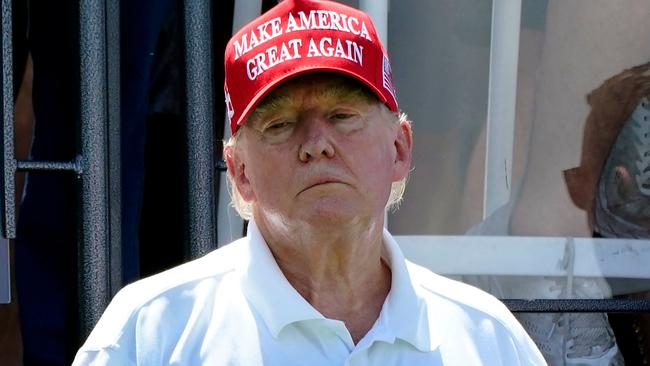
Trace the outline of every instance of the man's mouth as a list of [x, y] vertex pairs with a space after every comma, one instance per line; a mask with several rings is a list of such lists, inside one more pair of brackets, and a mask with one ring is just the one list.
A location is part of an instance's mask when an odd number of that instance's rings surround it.
[[299, 194], [304, 192], [310, 189], [315, 188], [322, 186], [334, 184], [346, 184], [340, 180], [336, 179], [328, 178], [322, 178], [324, 179], [319, 179], [309, 184], [303, 189], [299, 192]]

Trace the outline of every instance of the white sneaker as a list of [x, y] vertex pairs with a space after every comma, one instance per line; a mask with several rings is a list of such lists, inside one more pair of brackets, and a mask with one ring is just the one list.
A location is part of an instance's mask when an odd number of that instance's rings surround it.
[[[623, 366], [624, 362], [616, 344], [614, 333], [609, 325], [606, 313], [521, 313], [516, 315], [523, 326], [540, 349], [550, 366]], [[603, 298], [603, 292], [598, 282], [603, 280], [574, 278], [571, 290], [566, 287], [567, 281], [563, 279], [557, 280], [545, 279], [548, 287], [538, 289], [536, 298]], [[540, 280], [535, 283], [540, 284]]]

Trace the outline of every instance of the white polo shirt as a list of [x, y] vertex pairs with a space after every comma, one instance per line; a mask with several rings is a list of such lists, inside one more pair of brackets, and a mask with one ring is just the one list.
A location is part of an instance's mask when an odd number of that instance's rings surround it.
[[517, 321], [502, 303], [490, 295], [475, 288], [440, 276], [405, 260], [397, 244], [388, 232], [384, 232], [384, 254], [392, 274], [391, 290], [373, 327], [356, 346], [342, 321], [326, 318], [301, 297], [283, 275], [255, 224], [251, 222], [246, 237], [196, 260], [127, 286], [117, 294], [76, 356], [73, 365], [404, 365], [545, 365], [542, 355]]

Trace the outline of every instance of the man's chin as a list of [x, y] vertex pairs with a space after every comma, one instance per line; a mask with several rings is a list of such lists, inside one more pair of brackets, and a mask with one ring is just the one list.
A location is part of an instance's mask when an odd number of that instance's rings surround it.
[[359, 205], [354, 206], [349, 204], [332, 205], [334, 204], [318, 205], [312, 206], [311, 209], [305, 210], [299, 216], [299, 220], [307, 222], [312, 226], [318, 226], [336, 229], [340, 229], [348, 225], [356, 225], [361, 219], [364, 212]]

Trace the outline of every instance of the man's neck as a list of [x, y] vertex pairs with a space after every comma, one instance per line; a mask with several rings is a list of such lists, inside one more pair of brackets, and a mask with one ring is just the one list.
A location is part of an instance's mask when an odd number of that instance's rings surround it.
[[308, 227], [294, 228], [287, 230], [273, 230], [264, 219], [255, 221], [284, 275], [297, 292], [325, 317], [344, 321], [355, 343], [365, 335], [377, 319], [390, 289], [391, 275], [389, 267], [382, 259], [382, 243], [383, 223], [378, 222], [368, 225], [351, 225], [355, 230], [312, 230]]

